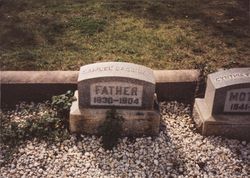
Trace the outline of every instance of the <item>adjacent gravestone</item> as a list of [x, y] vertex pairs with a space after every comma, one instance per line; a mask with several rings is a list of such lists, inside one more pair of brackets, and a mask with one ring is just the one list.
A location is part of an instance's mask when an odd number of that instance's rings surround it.
[[194, 106], [194, 119], [198, 128], [203, 135], [218, 135], [250, 140], [250, 68], [236, 68], [232, 69], [221, 71], [208, 75], [206, 92], [204, 99], [196, 99]]
[[72, 104], [70, 115], [70, 131], [75, 132], [93, 134], [98, 134], [98, 128], [104, 121], [106, 116], [106, 112], [111, 109], [116, 109], [119, 114], [124, 118], [123, 129], [123, 135], [139, 135], [143, 134], [150, 135], [158, 135], [160, 118], [159, 111], [155, 110], [157, 103], [155, 91], [155, 78], [152, 70], [144, 66], [129, 63], [119, 62], [106, 62], [104, 63], [99, 63], [82, 66], [79, 73], [78, 82], [78, 90], [75, 94], [77, 101]]

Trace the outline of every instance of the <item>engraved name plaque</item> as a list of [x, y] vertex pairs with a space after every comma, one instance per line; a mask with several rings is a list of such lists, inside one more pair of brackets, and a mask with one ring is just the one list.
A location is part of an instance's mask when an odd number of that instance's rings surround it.
[[129, 83], [115, 82], [102, 82], [98, 83], [95, 83], [90, 85], [90, 91], [91, 105], [95, 105], [114, 106], [142, 106], [142, 100], [143, 86]]
[[125, 136], [158, 135], [159, 131], [160, 121], [159, 104], [158, 106], [157, 96], [155, 92], [155, 79], [153, 70], [144, 66], [131, 63], [121, 62], [105, 62], [101, 63], [98, 63], [86, 65], [81, 67], [79, 73], [77, 85], [78, 90], [75, 93], [76, 101], [73, 102], [70, 111], [70, 117], [69, 121], [70, 131], [74, 133], [93, 134], [101, 135], [100, 129], [107, 120], [110, 125], [111, 124], [109, 114], [111, 111], [116, 113], [121, 118], [119, 121], [121, 134]]
[[229, 112], [233, 113], [238, 112], [242, 113], [246, 112], [250, 112], [250, 88], [245, 88], [243, 89], [235, 89], [227, 91], [226, 99], [225, 101], [224, 112]]
[[146, 109], [152, 109], [154, 104], [155, 80], [153, 70], [144, 66], [139, 65], [130, 63], [120, 62], [106, 62], [104, 63], [98, 63], [87, 65], [81, 67], [78, 79], [79, 105], [80, 108], [113, 108]]
[[250, 84], [250, 68], [235, 68], [233, 69], [225, 70], [214, 73], [208, 75], [207, 86], [205, 96], [205, 100], [208, 107], [211, 112], [212, 110], [212, 115], [225, 114], [223, 113], [230, 114], [246, 114], [250, 113], [248, 106], [248, 100]]
[[193, 111], [194, 120], [196, 124], [197, 129], [204, 135], [215, 135], [241, 139], [250, 140], [250, 133], [249, 135], [250, 127], [250, 68], [234, 68], [226, 70], [222, 70], [208, 75], [205, 96], [205, 98], [196, 98]]

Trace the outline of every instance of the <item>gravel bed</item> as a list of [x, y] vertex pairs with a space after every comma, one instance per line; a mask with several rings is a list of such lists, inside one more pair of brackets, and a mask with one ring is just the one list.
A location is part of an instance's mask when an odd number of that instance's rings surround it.
[[194, 125], [190, 115], [190, 107], [180, 103], [174, 102], [168, 103], [161, 103], [161, 111], [162, 119], [161, 130], [159, 136], [154, 138], [149, 137], [137, 138], [133, 140], [126, 138], [121, 139], [117, 147], [110, 151], [106, 151], [102, 148], [100, 138], [93, 136], [87, 136], [81, 135], [81, 138], [77, 138], [73, 134], [70, 139], [50, 144], [45, 141], [34, 139], [23, 143], [14, 155], [14, 159], [9, 163], [0, 168], [0, 177], [94, 177], [106, 177], [110, 178], [125, 177], [211, 177], [250, 177], [250, 143], [233, 139], [229, 139], [218, 137], [204, 137], [195, 131]]

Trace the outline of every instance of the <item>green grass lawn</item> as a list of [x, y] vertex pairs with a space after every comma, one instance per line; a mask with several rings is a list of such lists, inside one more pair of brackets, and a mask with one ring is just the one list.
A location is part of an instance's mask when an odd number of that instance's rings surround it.
[[180, 69], [203, 68], [208, 71], [212, 71], [218, 68], [225, 68], [250, 66], [250, 20], [248, 14], [248, 0], [230, 0], [226, 1], [214, 0], [118, 0], [42, 0], [0, 0], [0, 62], [1, 70], [79, 70], [81, 65], [104, 61], [125, 61], [144, 65], [156, 69]]

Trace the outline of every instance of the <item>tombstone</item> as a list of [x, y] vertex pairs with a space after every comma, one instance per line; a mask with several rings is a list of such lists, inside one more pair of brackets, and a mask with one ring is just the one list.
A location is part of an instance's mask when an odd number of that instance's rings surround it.
[[195, 99], [194, 109], [193, 112], [194, 120], [199, 131], [201, 131], [202, 135], [217, 135], [224, 136], [232, 138], [236, 138], [250, 140], [250, 68], [235, 68], [233, 69], [225, 70], [214, 73], [208, 75], [206, 91], [205, 94], [205, 98], [201, 99], [199, 98]]
[[103, 63], [98, 63], [81, 66], [78, 78], [78, 91], [75, 92], [75, 96], [78, 100], [73, 103], [70, 112], [70, 120], [69, 120], [71, 132], [91, 134], [98, 134], [98, 129], [105, 120], [107, 111], [115, 108], [119, 115], [124, 118], [122, 125], [122, 135], [157, 135], [159, 131], [160, 116], [155, 91], [155, 78], [152, 70], [144, 66], [122, 62], [105, 62]]

